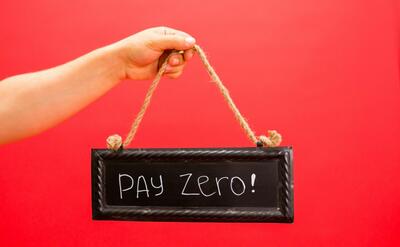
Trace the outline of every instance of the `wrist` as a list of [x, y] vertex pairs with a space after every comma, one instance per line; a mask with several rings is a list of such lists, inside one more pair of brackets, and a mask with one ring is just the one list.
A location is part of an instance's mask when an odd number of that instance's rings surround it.
[[126, 79], [126, 62], [123, 56], [122, 57], [122, 53], [118, 47], [112, 44], [98, 49], [94, 52], [98, 52], [98, 58], [99, 60], [106, 69], [105, 72], [105, 76], [110, 77], [110, 79], [116, 82], [116, 83], [122, 80]]

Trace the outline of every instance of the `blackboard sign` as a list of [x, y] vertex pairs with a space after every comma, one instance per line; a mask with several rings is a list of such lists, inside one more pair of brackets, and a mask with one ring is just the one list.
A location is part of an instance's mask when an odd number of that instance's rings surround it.
[[93, 220], [135, 220], [158, 221], [231, 221], [254, 222], [293, 222], [293, 194], [292, 151], [291, 147], [279, 147], [273, 148], [253, 147], [255, 148], [167, 149], [132, 149], [120, 150], [116, 152], [104, 149], [92, 149], [92, 200]]

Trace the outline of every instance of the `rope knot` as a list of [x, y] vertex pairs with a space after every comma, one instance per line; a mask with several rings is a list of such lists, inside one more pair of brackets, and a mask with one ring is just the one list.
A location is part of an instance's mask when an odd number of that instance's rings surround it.
[[259, 143], [260, 141], [263, 146], [271, 147], [274, 147], [279, 146], [282, 140], [282, 138], [280, 134], [275, 130], [268, 130], [268, 136], [263, 135], [259, 136]]
[[109, 136], [106, 141], [107, 145], [107, 148], [112, 150], [115, 151], [119, 150], [122, 146], [122, 137], [120, 135], [116, 134]]

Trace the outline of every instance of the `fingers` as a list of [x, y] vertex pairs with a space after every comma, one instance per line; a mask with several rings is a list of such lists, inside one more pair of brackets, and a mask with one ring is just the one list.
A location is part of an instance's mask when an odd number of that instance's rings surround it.
[[188, 49], [190, 50], [186, 50], [184, 53], [184, 59], [185, 61], [189, 61], [193, 56], [194, 54], [194, 50], [192, 49]]
[[184, 32], [167, 27], [157, 27], [153, 29], [154, 37], [148, 41], [148, 46], [151, 48], [158, 51], [163, 51], [167, 49], [186, 50], [192, 48], [197, 41], [190, 35]]
[[172, 78], [174, 79], [179, 77], [183, 72], [183, 70], [185, 66], [184, 62], [183, 64], [176, 66], [171, 66], [169, 63], [167, 66], [164, 75], [170, 78]]
[[179, 54], [175, 54], [177, 55], [171, 55], [171, 57], [169, 59], [168, 64], [172, 66], [177, 66], [183, 63], [184, 61], [183, 56]]
[[188, 61], [193, 57], [194, 53], [193, 47], [196, 41], [192, 36], [184, 32], [174, 29], [167, 27], [157, 27], [152, 30], [156, 34], [151, 42], [149, 42], [150, 48], [154, 49], [158, 51], [162, 51], [171, 49], [180, 50], [184, 50], [184, 54], [174, 54], [170, 56], [168, 61], [168, 65], [164, 74], [166, 77], [173, 78], [178, 78], [182, 73], [187, 61]]
[[184, 55], [179, 54], [175, 54], [173, 55], [169, 58], [167, 67], [165, 72], [165, 76], [166, 76], [173, 79], [178, 78], [182, 73], [187, 61], [193, 56], [194, 51], [190, 49], [190, 50], [185, 51]]
[[171, 79], [176, 79], [181, 76], [181, 75], [183, 72], [184, 71], [180, 71], [173, 73], [169, 73], [165, 74], [165, 76]]
[[175, 73], [184, 69], [185, 65], [186, 64], [184, 64], [177, 66], [172, 66], [168, 64], [166, 68], [165, 73]]
[[186, 50], [183, 55], [179, 54], [172, 55], [169, 59], [168, 63], [172, 66], [177, 66], [188, 61], [193, 57], [194, 53], [195, 52], [191, 49], [187, 50]]

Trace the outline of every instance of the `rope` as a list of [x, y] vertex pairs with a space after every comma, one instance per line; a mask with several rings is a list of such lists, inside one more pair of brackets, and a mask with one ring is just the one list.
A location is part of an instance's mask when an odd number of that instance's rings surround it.
[[[277, 146], [281, 143], [282, 137], [277, 131], [273, 130], [268, 131], [268, 136], [262, 135], [257, 138], [247, 122], [238, 109], [230, 96], [229, 92], [222, 82], [209, 62], [204, 51], [198, 45], [194, 45], [194, 49], [198, 54], [212, 80], [216, 84], [230, 108], [233, 112], [237, 120], [249, 139], [258, 146], [263, 146], [272, 147]], [[168, 63], [169, 57], [177, 53], [182, 53], [182, 51], [173, 50], [167, 57], [162, 64], [148, 90], [141, 108], [135, 119], [127, 136], [124, 142], [122, 142], [122, 137], [116, 134], [109, 136], [106, 141], [108, 149], [116, 150], [128, 146], [131, 142], [135, 135], [142, 119], [150, 103], [153, 94], [161, 79], [161, 78], [165, 71]]]

